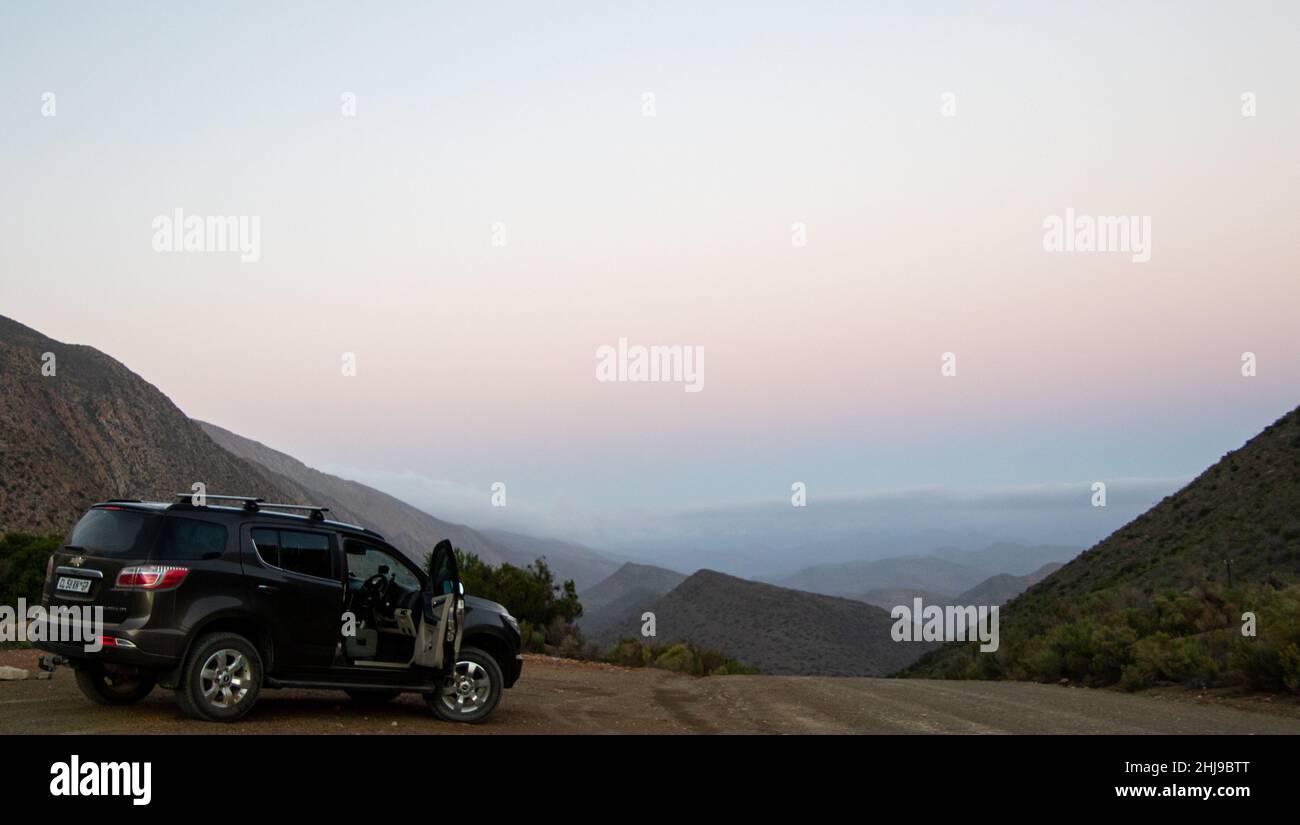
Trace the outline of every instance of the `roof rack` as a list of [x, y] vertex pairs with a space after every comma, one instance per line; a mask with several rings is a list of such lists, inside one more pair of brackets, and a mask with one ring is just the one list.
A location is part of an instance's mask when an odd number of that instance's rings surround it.
[[245, 509], [256, 511], [263, 499], [257, 497], [225, 495], [206, 493], [201, 495], [197, 493], [186, 492], [174, 494], [181, 502], [194, 505], [194, 498], [201, 498], [205, 501], [213, 499], [227, 501], [241, 501]]
[[[324, 521], [324, 515], [330, 508], [317, 505], [305, 505], [270, 503], [259, 497], [224, 495], [207, 493], [202, 496], [204, 500], [238, 501], [242, 503], [243, 509], [252, 512], [257, 512], [263, 509], [278, 510], [296, 510], [309, 511], [309, 517], [315, 521]], [[194, 499], [200, 496], [196, 493], [176, 493], [175, 496], [184, 504], [194, 505]]]
[[320, 521], [324, 520], [324, 514], [331, 508], [314, 505], [302, 505], [271, 503], [265, 503], [259, 500], [253, 509], [305, 510], [309, 511], [309, 517], [313, 520]]

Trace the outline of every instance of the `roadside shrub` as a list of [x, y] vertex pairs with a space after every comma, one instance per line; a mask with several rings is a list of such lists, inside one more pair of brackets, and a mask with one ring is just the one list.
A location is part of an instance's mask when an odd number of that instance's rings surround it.
[[650, 650], [638, 641], [630, 638], [622, 640], [612, 648], [605, 657], [607, 662], [627, 667], [644, 667], [649, 665], [651, 661]]
[[520, 622], [527, 621], [536, 628], [548, 629], [557, 619], [569, 623], [583, 614], [573, 580], [556, 583], [552, 572], [543, 557], [522, 568], [505, 563], [495, 566], [482, 561], [474, 554], [456, 549], [456, 555], [460, 578], [467, 594], [481, 597], [503, 604]]
[[50, 556], [62, 546], [63, 538], [56, 535], [39, 536], [23, 533], [9, 533], [0, 538], [0, 604], [15, 605], [19, 598], [25, 598], [28, 604], [39, 604], [44, 583], [46, 566]]
[[700, 669], [699, 664], [692, 650], [686, 644], [682, 643], [671, 646], [654, 660], [654, 667], [678, 672], [695, 673]]
[[1256, 615], [1256, 637], [1234, 635], [1229, 660], [1233, 672], [1246, 684], [1255, 689], [1300, 693], [1300, 585], [1283, 590], [1261, 589], [1241, 602]]
[[1134, 661], [1140, 673], [1150, 681], [1162, 680], [1186, 684], [1197, 684], [1213, 682], [1218, 674], [1218, 666], [1211, 659], [1198, 639], [1189, 637], [1174, 638], [1163, 631], [1138, 641], [1134, 644]]
[[644, 667], [649, 666], [697, 676], [709, 676], [757, 674], [759, 670], [730, 658], [720, 651], [701, 647], [689, 642], [649, 645], [633, 638], [625, 638], [607, 652], [603, 660], [612, 664], [630, 667]]

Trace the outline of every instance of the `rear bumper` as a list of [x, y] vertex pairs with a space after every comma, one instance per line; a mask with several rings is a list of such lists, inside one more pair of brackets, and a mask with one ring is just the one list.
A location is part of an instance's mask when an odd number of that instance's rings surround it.
[[42, 651], [65, 657], [73, 665], [96, 662], [134, 666], [157, 671], [169, 670], [179, 665], [184, 649], [183, 638], [178, 631], [152, 629], [122, 625], [104, 624], [98, 634], [116, 641], [121, 645], [106, 644], [96, 647], [92, 640], [95, 633], [91, 628], [73, 628], [70, 636], [68, 624], [46, 621], [42, 628], [29, 627], [29, 638], [39, 631], [43, 640], [32, 640], [33, 646]]

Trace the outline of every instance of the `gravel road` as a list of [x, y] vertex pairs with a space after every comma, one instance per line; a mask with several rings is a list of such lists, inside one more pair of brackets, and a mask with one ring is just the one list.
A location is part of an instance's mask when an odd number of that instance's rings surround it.
[[[293, 690], [267, 691], [247, 720], [231, 726], [203, 723], [184, 718], [169, 691], [158, 690], [134, 708], [104, 708], [82, 698], [68, 669], [60, 669], [50, 681], [0, 682], [0, 733], [217, 733], [477, 734], [514, 733], [1054, 733], [1080, 734], [1151, 733], [1300, 733], [1300, 718], [1285, 712], [1272, 713], [1191, 700], [1187, 692], [1144, 695], [1033, 684], [811, 677], [737, 676], [696, 679], [656, 670], [634, 670], [529, 656], [522, 678], [487, 723], [473, 727], [436, 721], [418, 696], [408, 695], [379, 710], [354, 708], [341, 693]], [[0, 663], [34, 668], [34, 655], [27, 651], [6, 651]]]

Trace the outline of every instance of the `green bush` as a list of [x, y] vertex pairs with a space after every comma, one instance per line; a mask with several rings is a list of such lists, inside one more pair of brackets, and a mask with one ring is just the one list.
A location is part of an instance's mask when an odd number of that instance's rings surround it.
[[1300, 693], [1300, 585], [1282, 591], [1262, 590], [1244, 603], [1256, 614], [1256, 637], [1247, 637], [1236, 635], [1231, 646], [1229, 660], [1231, 668], [1247, 684], [1255, 689]]
[[701, 668], [691, 648], [682, 642], [671, 647], [655, 658], [654, 667], [679, 672], [694, 673]]
[[757, 668], [748, 666], [728, 657], [722, 652], [697, 646], [689, 642], [681, 642], [670, 644], [645, 644], [635, 638], [625, 638], [607, 652], [604, 659], [608, 663], [629, 667], [644, 667], [649, 666], [697, 676], [755, 674], [759, 672]]
[[557, 585], [544, 557], [523, 568], [505, 563], [495, 566], [482, 561], [474, 554], [457, 549], [456, 554], [459, 574], [466, 593], [501, 603], [521, 622], [526, 621], [545, 632], [559, 619], [568, 624], [582, 615], [582, 608], [572, 579]]
[[62, 546], [63, 538], [56, 535], [38, 536], [22, 533], [9, 533], [0, 538], [0, 604], [16, 605], [19, 598], [25, 598], [28, 604], [39, 604], [43, 588], [47, 564], [50, 556]]
[[607, 662], [626, 667], [644, 667], [649, 665], [651, 661], [651, 654], [650, 649], [634, 639], [624, 639], [610, 649], [605, 658]]
[[[972, 645], [952, 645], [921, 660], [909, 673], [928, 677], [960, 679], [1020, 679], [1054, 682], [1064, 677], [1092, 686], [1118, 685], [1125, 690], [1139, 690], [1161, 682], [1189, 685], [1247, 686], [1259, 690], [1300, 692], [1300, 585], [1251, 584], [1228, 588], [1219, 582], [1204, 581], [1183, 589], [1169, 588], [1145, 592], [1127, 586], [1104, 588], [1080, 600], [1062, 600], [1048, 605], [1029, 627], [1003, 624], [1002, 647], [996, 654], [978, 654]], [[1242, 636], [1242, 614], [1248, 611], [1256, 615], [1256, 636]]]

